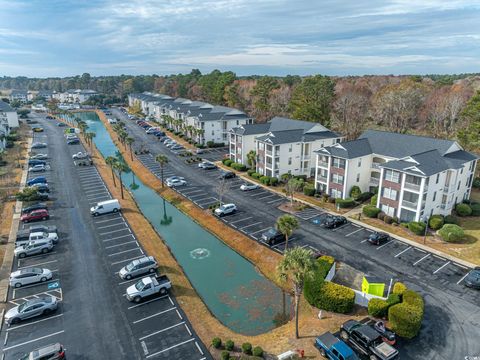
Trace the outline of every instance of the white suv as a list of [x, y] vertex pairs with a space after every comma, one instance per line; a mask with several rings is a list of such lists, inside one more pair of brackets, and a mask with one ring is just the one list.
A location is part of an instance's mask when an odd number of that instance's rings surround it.
[[58, 237], [57, 233], [51, 232], [53, 233], [41, 232], [33, 232], [35, 233], [30, 233], [29, 237], [29, 241], [42, 240], [50, 240], [54, 243], [58, 242]]
[[229, 204], [225, 204], [220, 206], [219, 208], [215, 209], [215, 215], [219, 216], [219, 217], [234, 213], [237, 209], [235, 204], [231, 203]]

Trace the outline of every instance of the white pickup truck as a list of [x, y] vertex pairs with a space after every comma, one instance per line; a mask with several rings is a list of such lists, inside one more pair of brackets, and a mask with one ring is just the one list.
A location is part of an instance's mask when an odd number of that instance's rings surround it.
[[157, 294], [164, 295], [171, 287], [171, 283], [167, 275], [160, 275], [158, 276], [144, 277], [133, 285], [127, 288], [126, 292], [126, 296], [128, 300], [138, 303], [143, 299], [152, 295]]

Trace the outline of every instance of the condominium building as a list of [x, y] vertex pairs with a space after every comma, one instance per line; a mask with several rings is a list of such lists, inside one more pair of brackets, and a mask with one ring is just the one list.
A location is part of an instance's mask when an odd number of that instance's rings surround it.
[[0, 151], [4, 149], [5, 145], [5, 137], [10, 134], [10, 130], [19, 126], [18, 116], [16, 110], [14, 109], [8, 104], [0, 100]]
[[97, 91], [89, 89], [70, 89], [64, 92], [52, 93], [52, 97], [62, 103], [82, 103], [86, 101], [93, 96], [98, 95]]
[[285, 173], [296, 175], [314, 176], [315, 170], [314, 151], [321, 148], [341, 141], [343, 137], [318, 123], [304, 121], [280, 117], [274, 117], [269, 122], [262, 124], [253, 124], [237, 126], [230, 131], [230, 158], [236, 162], [248, 165], [247, 154], [253, 150], [256, 154], [256, 171], [264, 176], [278, 177]]
[[397, 217], [403, 221], [417, 221], [424, 220], [434, 214], [448, 215], [457, 203], [469, 198], [478, 156], [465, 151], [456, 141], [371, 130], [367, 130], [358, 139], [325, 147], [316, 151], [316, 168], [315, 179], [316, 189], [337, 198], [347, 198], [353, 186], [358, 186], [363, 191], [378, 191], [377, 206], [388, 215]]
[[28, 91], [24, 90], [12, 90], [9, 97], [10, 101], [18, 101], [24, 103], [28, 101]]

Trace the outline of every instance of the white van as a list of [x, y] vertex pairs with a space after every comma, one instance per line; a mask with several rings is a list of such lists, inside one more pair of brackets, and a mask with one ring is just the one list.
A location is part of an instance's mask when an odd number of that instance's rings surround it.
[[91, 207], [90, 211], [93, 216], [97, 216], [99, 215], [113, 212], [114, 213], [118, 212], [121, 208], [119, 201], [117, 199], [113, 199], [111, 200], [103, 201], [98, 203], [92, 207]]

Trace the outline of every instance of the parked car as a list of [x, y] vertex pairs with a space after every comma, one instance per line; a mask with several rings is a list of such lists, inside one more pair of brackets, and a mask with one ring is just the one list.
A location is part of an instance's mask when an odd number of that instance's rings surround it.
[[236, 176], [236, 174], [234, 172], [230, 171], [222, 171], [222, 172], [219, 177], [219, 179], [226, 179], [235, 178]]
[[281, 243], [285, 241], [285, 235], [272, 226], [270, 229], [269, 229], [261, 235], [262, 240], [268, 244], [269, 245], [273, 245], [277, 243]]
[[333, 215], [329, 217], [328, 216], [323, 225], [324, 227], [329, 229], [337, 227], [347, 223], [347, 219], [346, 218], [342, 216]]
[[78, 138], [77, 134], [73, 132], [74, 133], [70, 132], [72, 133], [67, 133], [65, 136], [67, 140], [76, 139]]
[[45, 225], [37, 224], [35, 225], [31, 225], [28, 230], [31, 232], [41, 232], [54, 233], [58, 233], [58, 231], [57, 226], [53, 225]]
[[40, 164], [38, 165], [36, 165], [29, 167], [28, 171], [31, 172], [44, 172], [49, 169], [48, 165], [44, 165]]
[[159, 128], [157, 127], [151, 127], [146, 130], [146, 134], [152, 134], [159, 130]]
[[176, 152], [174, 151], [184, 150], [185, 148], [181, 145], [176, 144], [176, 145], [171, 146], [170, 149], [170, 150]]
[[171, 287], [171, 283], [167, 275], [162, 275], [158, 276], [144, 277], [135, 284], [127, 288], [126, 293], [126, 298], [130, 301], [138, 303], [146, 297], [151, 296], [156, 294], [165, 295]]
[[46, 148], [47, 146], [47, 144], [45, 143], [40, 142], [36, 142], [32, 144], [31, 148], [35, 149], [36, 148]]
[[37, 267], [30, 267], [26, 268], [12, 272], [9, 278], [9, 282], [10, 286], [17, 288], [22, 286], [46, 281], [51, 280], [53, 276], [52, 272], [48, 269], [41, 268]]
[[185, 178], [180, 176], [171, 176], [165, 179], [166, 182], [176, 180], [185, 180]]
[[203, 149], [199, 149], [199, 148], [195, 150], [195, 152], [197, 155], [205, 153], [205, 150]]
[[23, 355], [19, 360], [57, 360], [66, 359], [66, 355], [64, 347], [59, 343], [54, 344], [46, 345], [32, 351]]
[[24, 257], [40, 254], [45, 254], [51, 251], [54, 246], [52, 241], [47, 239], [48, 240], [41, 240], [31, 241], [26, 244], [19, 246], [14, 249], [14, 255], [20, 258], [26, 258]]
[[64, 127], [67, 125], [65, 123], [61, 122], [57, 123], [57, 126], [60, 127]]
[[229, 203], [231, 204], [226, 204], [222, 205], [214, 211], [215, 215], [216, 215], [220, 217], [234, 213], [237, 209], [235, 204]]
[[475, 268], [471, 270], [465, 278], [464, 281], [465, 286], [475, 289], [480, 289], [480, 267], [475, 267]]
[[245, 182], [247, 183], [243, 183], [240, 187], [240, 190], [244, 191], [248, 191], [258, 189], [260, 185], [252, 183]]
[[174, 141], [170, 141], [172, 142], [168, 142], [166, 145], [167, 148], [170, 148], [178, 144]]
[[376, 245], [380, 245], [388, 241], [389, 240], [389, 236], [387, 233], [379, 232], [375, 231], [369, 235], [368, 239], [367, 239], [370, 244]]
[[41, 165], [46, 165], [47, 163], [46, 161], [37, 159], [31, 159], [28, 161], [28, 165], [30, 166]]
[[91, 206], [90, 211], [93, 216], [97, 216], [103, 214], [110, 213], [114, 213], [118, 212], [121, 208], [121, 206], [118, 200], [116, 199], [110, 199], [112, 200], [103, 201], [98, 203], [92, 207]]
[[217, 166], [213, 163], [209, 162], [205, 162], [205, 163], [202, 168], [205, 170], [210, 170], [217, 169]]
[[37, 209], [39, 210], [34, 210], [28, 213], [23, 214], [20, 219], [22, 222], [27, 223], [33, 221], [45, 220], [49, 219], [49, 215], [48, 210], [44, 209]]
[[32, 127], [33, 132], [42, 132], [44, 131], [43, 127], [35, 126], [36, 127]]
[[361, 354], [368, 357], [372, 360], [374, 359], [379, 360], [387, 360], [398, 359], [399, 353], [396, 349], [389, 344], [383, 341], [382, 337], [373, 327], [361, 323], [355, 320], [349, 320], [341, 325], [340, 335], [343, 340], [348, 342], [353, 348]]
[[33, 160], [44, 160], [48, 159], [48, 155], [46, 154], [38, 153], [40, 154], [37, 154], [30, 156], [30, 159]]
[[76, 160], [84, 159], [90, 156], [89, 155], [87, 152], [79, 152], [77, 153], [72, 155], [72, 159], [75, 160]]
[[36, 188], [38, 192], [45, 193], [49, 193], [50, 191], [48, 184], [42, 183], [35, 183], [37, 184], [33, 184], [32, 187]]
[[55, 118], [49, 115], [48, 116], [47, 114], [46, 119], [53, 119]]
[[48, 208], [47, 204], [39, 202], [39, 203], [34, 204], [29, 206], [22, 209], [22, 214], [27, 214], [35, 210], [47, 210]]
[[31, 179], [26, 182], [27, 187], [28, 186], [32, 186], [36, 184], [47, 184], [47, 180], [44, 176], [40, 176]]
[[5, 322], [10, 325], [10, 324], [14, 324], [27, 319], [43, 315], [47, 315], [57, 310], [58, 304], [57, 299], [52, 296], [44, 296], [32, 299], [31, 299], [15, 307], [6, 312], [5, 317]]
[[36, 201], [48, 201], [50, 197], [49, 198], [49, 194], [45, 192], [41, 192], [37, 191], [35, 198]]
[[128, 264], [119, 271], [119, 275], [122, 279], [129, 280], [134, 277], [146, 274], [147, 273], [154, 273], [158, 267], [158, 264], [153, 256], [146, 256], [139, 259], [135, 259]]
[[67, 140], [67, 145], [73, 145], [81, 143], [79, 142], [81, 141], [77, 138], [73, 139]]
[[321, 356], [328, 359], [333, 360], [359, 360], [358, 356], [355, 353], [349, 346], [329, 332], [327, 332], [315, 339], [314, 345], [319, 351]]
[[49, 240], [53, 242], [54, 243], [58, 242], [58, 234], [55, 232], [46, 232], [39, 231], [35, 232], [30, 232], [29, 239], [30, 241], [45, 240]]
[[173, 180], [167, 181], [166, 183], [168, 187], [174, 187], [183, 186], [187, 185], [187, 182], [184, 180], [175, 179]]

